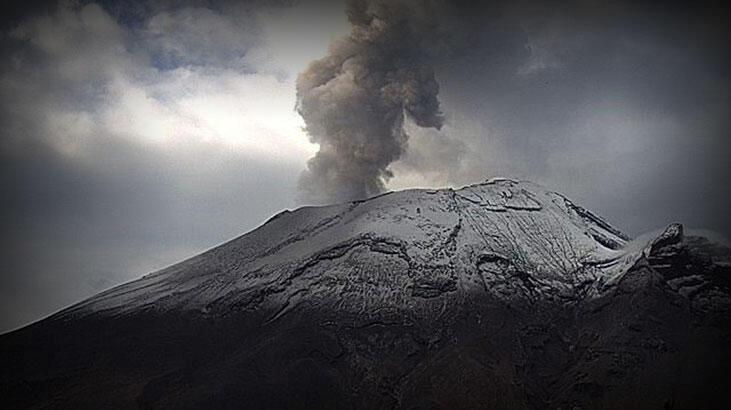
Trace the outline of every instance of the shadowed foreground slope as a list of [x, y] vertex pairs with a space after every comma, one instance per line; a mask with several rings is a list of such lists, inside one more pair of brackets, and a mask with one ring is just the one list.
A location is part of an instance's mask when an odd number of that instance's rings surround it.
[[98, 295], [42, 321], [0, 337], [0, 395], [11, 408], [513, 408], [723, 408], [725, 377], [731, 370], [728, 359], [731, 249], [701, 237], [684, 235], [682, 226], [674, 223], [659, 235], [631, 240], [598, 217], [564, 197], [530, 183], [499, 179], [457, 190], [411, 190], [383, 195], [366, 201], [284, 212], [250, 233], [186, 261]]

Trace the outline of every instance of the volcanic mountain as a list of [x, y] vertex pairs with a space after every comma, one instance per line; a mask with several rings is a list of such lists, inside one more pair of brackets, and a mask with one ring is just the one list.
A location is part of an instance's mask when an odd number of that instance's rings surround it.
[[730, 373], [731, 249], [722, 243], [685, 233], [681, 224], [672, 224], [660, 233], [632, 240], [601, 218], [559, 194], [525, 181], [495, 179], [456, 190], [411, 190], [389, 193], [362, 201], [282, 212], [251, 232], [190, 259], [102, 293], [39, 322], [0, 337], [0, 394], [5, 408], [402, 408], [406, 409], [509, 408], [725, 408], [725, 377]]

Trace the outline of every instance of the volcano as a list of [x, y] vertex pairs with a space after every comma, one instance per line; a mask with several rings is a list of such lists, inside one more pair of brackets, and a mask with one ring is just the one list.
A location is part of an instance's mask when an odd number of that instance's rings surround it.
[[5, 408], [335, 408], [339, 409], [576, 408], [726, 408], [726, 376], [730, 373], [731, 251], [724, 243], [686, 232], [681, 224], [673, 224], [655, 234], [632, 239], [602, 219], [562, 195], [526, 181], [495, 179], [456, 190], [405, 190], [345, 204], [284, 211], [247, 234], [180, 263], [109, 290], [29, 326], [0, 336], [0, 391]]

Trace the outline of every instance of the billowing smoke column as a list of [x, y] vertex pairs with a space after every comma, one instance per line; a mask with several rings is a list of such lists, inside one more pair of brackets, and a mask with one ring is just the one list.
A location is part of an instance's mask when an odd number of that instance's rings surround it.
[[320, 150], [308, 163], [308, 168], [301, 177], [300, 187], [306, 201], [316, 203], [331, 203], [363, 198], [383, 191], [385, 182], [392, 176], [388, 166], [404, 153], [408, 138], [403, 127], [406, 115], [421, 127], [441, 128], [443, 122], [438, 99], [439, 86], [436, 80], [432, 60], [439, 47], [437, 28], [430, 22], [440, 6], [428, 1], [418, 2], [376, 0], [372, 1], [350, 1], [347, 11], [352, 30], [349, 36], [332, 45], [328, 55], [314, 62], [299, 76], [297, 86], [298, 103], [297, 108], [306, 122], [306, 130], [312, 141], [320, 145]]

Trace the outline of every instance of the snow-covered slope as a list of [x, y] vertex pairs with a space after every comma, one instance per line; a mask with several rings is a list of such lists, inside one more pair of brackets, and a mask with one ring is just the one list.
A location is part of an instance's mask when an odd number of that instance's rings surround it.
[[271, 321], [298, 307], [328, 307], [363, 315], [379, 311], [406, 310], [427, 315], [446, 300], [459, 300], [482, 291], [504, 299], [540, 299], [569, 303], [599, 295], [618, 281], [650, 248], [652, 237], [628, 244], [628, 237], [598, 217], [561, 195], [529, 182], [494, 179], [457, 190], [410, 190], [385, 194], [368, 200], [326, 207], [307, 207], [277, 215], [256, 230], [191, 259], [103, 293], [65, 311], [60, 316], [68, 318], [97, 313], [116, 315], [144, 309], [163, 311], [174, 309], [198, 311], [202, 314], [258, 309], [272, 312]]
[[138, 309], [194, 309], [202, 312], [234, 306], [249, 308], [262, 302], [276, 308], [280, 315], [302, 303], [337, 304], [339, 309], [358, 311], [366, 309], [413, 307], [443, 293], [455, 297], [464, 292], [491, 292], [504, 297], [537, 297], [575, 299], [600, 290], [622, 272], [612, 268], [603, 269], [596, 261], [616, 260], [628, 238], [594, 215], [560, 195], [528, 182], [495, 179], [485, 183], [454, 190], [410, 190], [386, 194], [368, 200], [326, 207], [309, 207], [279, 214], [254, 231], [189, 260], [101, 294], [66, 311], [65, 316], [98, 312], [117, 314]]

